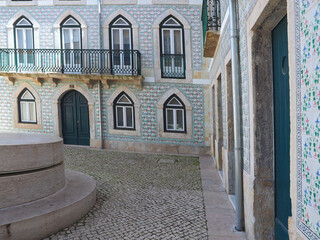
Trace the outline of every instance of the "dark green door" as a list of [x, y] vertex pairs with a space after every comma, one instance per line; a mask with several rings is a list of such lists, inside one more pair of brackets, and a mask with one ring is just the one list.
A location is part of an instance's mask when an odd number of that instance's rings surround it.
[[273, 55], [273, 69], [274, 103], [274, 127], [275, 137], [274, 141], [275, 147], [275, 240], [285, 240], [289, 239], [288, 234], [288, 218], [291, 214], [290, 185], [290, 122], [289, 87], [288, 49], [287, 30], [287, 18], [285, 17], [275, 28], [272, 33]]
[[74, 90], [73, 90], [65, 94], [61, 101], [62, 130], [63, 138], [65, 144], [80, 145], [90, 145], [90, 133], [89, 118], [88, 103], [85, 97], [80, 93]]

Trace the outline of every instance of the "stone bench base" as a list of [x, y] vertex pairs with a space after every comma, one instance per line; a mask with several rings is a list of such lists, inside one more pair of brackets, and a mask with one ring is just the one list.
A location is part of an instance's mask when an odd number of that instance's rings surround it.
[[94, 205], [96, 198], [96, 183], [92, 178], [84, 174], [66, 169], [66, 186], [54, 194], [44, 198], [28, 203], [0, 209], [0, 239], [5, 240], [13, 239], [26, 240], [34, 240], [43, 238], [65, 228], [82, 218]]

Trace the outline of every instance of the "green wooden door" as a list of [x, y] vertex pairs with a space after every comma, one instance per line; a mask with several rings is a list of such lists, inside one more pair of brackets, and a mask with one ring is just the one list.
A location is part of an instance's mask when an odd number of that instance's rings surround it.
[[285, 17], [275, 28], [272, 33], [273, 55], [273, 75], [274, 97], [274, 131], [275, 135], [274, 139], [275, 153], [275, 240], [285, 240], [289, 239], [288, 234], [288, 218], [291, 214], [290, 185], [290, 117], [289, 84], [288, 50], [287, 29], [287, 18]]
[[65, 144], [80, 145], [90, 145], [90, 131], [89, 118], [88, 103], [85, 97], [80, 93], [74, 90], [69, 92], [62, 98], [61, 103], [62, 130], [63, 139]]

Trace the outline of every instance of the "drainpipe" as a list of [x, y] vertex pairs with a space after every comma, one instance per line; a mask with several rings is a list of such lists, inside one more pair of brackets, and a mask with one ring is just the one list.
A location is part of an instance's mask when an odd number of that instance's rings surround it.
[[240, 231], [244, 231], [244, 221], [243, 198], [243, 181], [242, 158], [241, 160], [242, 153], [240, 129], [241, 125], [240, 120], [240, 93], [241, 95], [240, 86], [240, 77], [239, 44], [239, 34], [237, 18], [237, 10], [236, 8], [237, 0], [229, 0], [230, 16], [230, 27], [231, 43], [232, 65], [232, 74], [233, 96], [233, 104], [234, 126], [234, 141], [235, 147], [234, 151], [235, 155], [235, 180], [236, 214], [236, 230]]
[[[99, 111], [100, 115], [99, 116], [100, 126], [99, 130], [100, 134], [100, 149], [103, 149], [103, 135], [102, 110], [102, 106], [101, 89], [101, 80], [98, 80], [98, 90], [99, 106]], [[98, 28], [99, 38], [98, 45], [98, 49], [101, 50], [101, 44], [102, 40], [101, 31], [101, 0], [97, 0], [98, 16]], [[100, 67], [102, 67], [102, 60], [100, 55]]]

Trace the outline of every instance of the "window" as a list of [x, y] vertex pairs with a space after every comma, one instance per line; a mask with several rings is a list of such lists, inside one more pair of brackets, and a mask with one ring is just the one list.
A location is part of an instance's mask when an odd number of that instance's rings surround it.
[[20, 94], [18, 99], [19, 109], [19, 122], [24, 123], [37, 123], [36, 116], [36, 105], [35, 98], [32, 94], [28, 89], [24, 89], [21, 94]]
[[17, 57], [18, 66], [21, 67], [25, 67], [34, 63], [34, 55], [32, 50], [27, 50], [29, 49], [33, 49], [33, 26], [31, 22], [25, 17], [20, 17], [14, 24], [15, 44], [15, 48], [18, 49], [16, 59]]
[[131, 52], [132, 48], [132, 28], [130, 22], [120, 15], [111, 22], [110, 25], [111, 46], [112, 54], [112, 60], [113, 72], [117, 74], [131, 74], [132, 68], [132, 56]]
[[176, 19], [172, 16], [165, 18], [160, 25], [161, 52], [161, 76], [164, 78], [185, 78], [185, 65], [184, 42], [184, 36], [183, 25]]
[[126, 93], [123, 92], [118, 95], [114, 102], [114, 123], [115, 129], [122, 129], [133, 130], [135, 129], [134, 118], [134, 106], [133, 102], [130, 98]]
[[185, 110], [185, 106], [182, 101], [181, 101], [177, 95], [173, 94], [164, 104], [164, 128], [166, 132], [186, 132], [185, 126], [186, 122]]
[[72, 16], [68, 16], [61, 24], [61, 42], [64, 55], [64, 64], [65, 70], [66, 72], [71, 71], [75, 71], [77, 68], [80, 72], [81, 64], [81, 50], [82, 46], [81, 41], [81, 26], [79, 22], [74, 18]]

